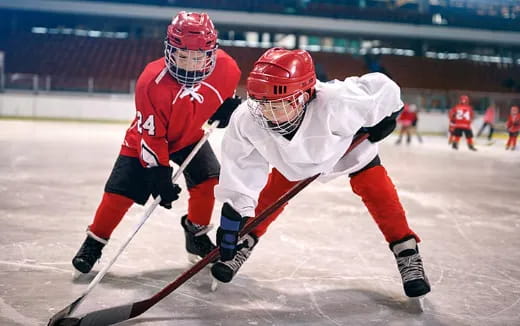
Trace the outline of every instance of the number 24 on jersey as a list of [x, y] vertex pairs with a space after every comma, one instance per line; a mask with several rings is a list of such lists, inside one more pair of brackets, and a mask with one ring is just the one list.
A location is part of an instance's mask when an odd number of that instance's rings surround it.
[[143, 132], [143, 129], [147, 131], [148, 135], [153, 136], [155, 135], [154, 115], [149, 115], [143, 123], [143, 116], [141, 112], [137, 110], [137, 119], [138, 117], [137, 125], [137, 129], [140, 134], [144, 133]]

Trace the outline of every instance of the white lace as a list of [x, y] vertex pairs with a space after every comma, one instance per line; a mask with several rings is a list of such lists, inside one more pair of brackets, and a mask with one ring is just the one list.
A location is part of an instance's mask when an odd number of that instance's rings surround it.
[[240, 244], [242, 247], [237, 253], [233, 259], [228, 261], [221, 262], [226, 265], [236, 273], [250, 255], [251, 252], [256, 243], [254, 239], [250, 235], [246, 235], [243, 239], [242, 243]]
[[226, 265], [230, 268], [236, 273], [236, 272], [248, 258], [251, 252], [251, 251], [248, 247], [244, 247], [240, 251], [239, 250], [235, 256], [232, 260], [223, 262]]
[[186, 219], [187, 229], [188, 227], [189, 232], [193, 234], [196, 237], [206, 234], [213, 228], [213, 225], [212, 224], [206, 225], [202, 225], [190, 222], [190, 221]]
[[404, 283], [415, 280], [420, 279], [424, 279], [424, 274], [422, 262], [421, 257], [418, 253], [412, 255], [403, 257], [396, 257], [397, 262], [400, 273]]
[[181, 94], [179, 96], [181, 99], [189, 95], [191, 97], [191, 101], [195, 100], [200, 103], [203, 103], [204, 99], [203, 95], [199, 93], [198, 92], [201, 86], [202, 85], [198, 84], [191, 87], [183, 86], [181, 90]]

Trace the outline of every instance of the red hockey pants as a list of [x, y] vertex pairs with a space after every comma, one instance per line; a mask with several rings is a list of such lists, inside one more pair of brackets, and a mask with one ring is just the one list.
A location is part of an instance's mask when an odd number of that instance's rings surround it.
[[[409, 228], [404, 211], [400, 202], [395, 188], [384, 167], [380, 165], [367, 169], [353, 176], [350, 181], [352, 189], [362, 200], [384, 236], [387, 242], [391, 243], [402, 239], [407, 236], [413, 235], [419, 243], [420, 240], [416, 234]], [[284, 194], [293, 186], [298, 182], [290, 182], [277, 170], [273, 169], [270, 175], [267, 183], [260, 195], [258, 205], [256, 209], [256, 216], [268, 206]], [[281, 213], [287, 204], [287, 203], [272, 214], [252, 232], [259, 237], [265, 233], [268, 227]]]

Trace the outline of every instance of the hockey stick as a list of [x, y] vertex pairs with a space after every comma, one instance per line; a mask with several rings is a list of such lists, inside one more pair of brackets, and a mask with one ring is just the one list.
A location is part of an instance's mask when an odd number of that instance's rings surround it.
[[[91, 312], [81, 317], [69, 317], [49, 323], [48, 326], [101, 326], [110, 325], [128, 320], [142, 314], [172, 292], [183, 284], [210, 263], [219, 258], [219, 248], [217, 247], [206, 256], [153, 296], [145, 300], [128, 304], [96, 311]], [[320, 173], [299, 182], [275, 202], [269, 206], [255, 218], [249, 220], [248, 222], [240, 232], [239, 236], [242, 237], [250, 232], [274, 212], [297, 194], [313, 181], [320, 176]], [[355, 138], [348, 149], [345, 154], [349, 153], [362, 142], [367, 139], [368, 134], [361, 134]]]
[[[135, 226], [133, 230], [120, 247], [115, 255], [111, 260], [96, 276], [89, 284], [86, 290], [72, 303], [51, 317], [48, 325], [55, 325], [57, 320], [59, 320], [73, 313], [74, 311], [92, 290], [101, 280], [139, 230], [159, 204], [161, 200], [161, 196], [157, 196], [153, 202], [145, 211], [140, 221]], [[176, 172], [172, 177], [173, 184], [177, 180], [205, 142], [206, 142], [210, 135], [218, 125], [219, 121], [214, 121], [210, 124], [206, 123], [203, 127], [204, 133], [203, 137], [199, 141], [185, 159]]]

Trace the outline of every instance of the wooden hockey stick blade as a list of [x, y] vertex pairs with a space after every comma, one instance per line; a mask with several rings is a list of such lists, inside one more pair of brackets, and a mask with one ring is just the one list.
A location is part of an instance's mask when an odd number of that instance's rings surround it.
[[[62, 318], [51, 326], [106, 326], [121, 322], [139, 316], [183, 284], [201, 270], [208, 264], [218, 259], [220, 254], [218, 246], [206, 256], [155, 295], [148, 299], [130, 304], [119, 306], [91, 312], [79, 318]], [[296, 184], [285, 194], [269, 206], [255, 218], [250, 219], [239, 234], [240, 238], [250, 232], [274, 212], [297, 194], [313, 181], [321, 175], [318, 174], [301, 181]], [[345, 155], [351, 151], [367, 138], [369, 134], [361, 134], [355, 138], [346, 152]]]

